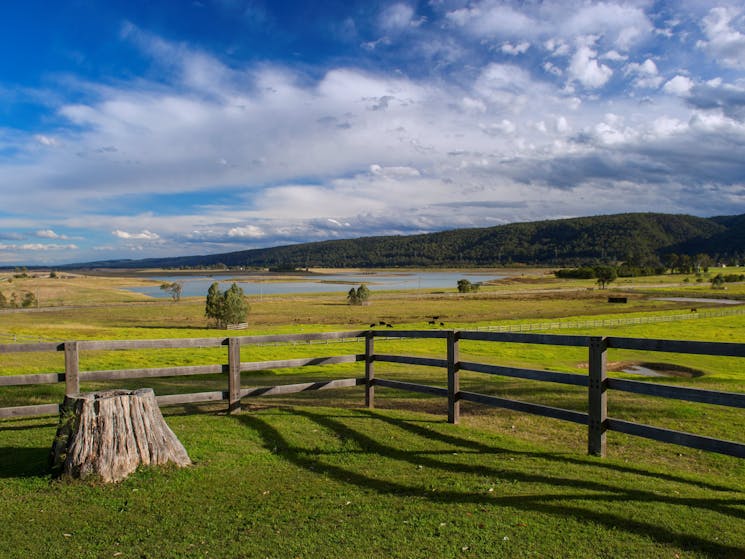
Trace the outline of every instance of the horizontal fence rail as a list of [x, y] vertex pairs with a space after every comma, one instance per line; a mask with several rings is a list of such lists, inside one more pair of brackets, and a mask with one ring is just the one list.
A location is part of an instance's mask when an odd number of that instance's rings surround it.
[[[745, 344], [710, 342], [475, 330], [391, 330], [387, 329], [281, 335], [145, 340], [80, 341], [0, 344], [0, 354], [27, 352], [64, 352], [66, 372], [0, 376], [0, 388], [65, 383], [65, 394], [80, 392], [80, 382], [200, 375], [227, 375], [227, 388], [222, 390], [156, 396], [160, 405], [179, 405], [196, 403], [227, 402], [229, 412], [239, 411], [242, 398], [291, 394], [312, 391], [364, 387], [366, 407], [374, 407], [376, 387], [387, 388], [447, 398], [449, 423], [458, 423], [462, 401], [517, 411], [588, 426], [588, 453], [605, 457], [607, 431], [613, 431], [679, 445], [745, 458], [745, 444], [607, 417], [608, 391], [616, 391], [745, 409], [745, 394], [675, 386], [608, 377], [606, 359], [608, 349], [615, 349], [735, 357], [745, 357]], [[588, 375], [503, 366], [459, 360], [461, 341], [579, 347], [588, 349]], [[587, 411], [579, 411], [460, 390], [460, 372], [468, 372], [577, 386], [587, 389]], [[227, 348], [227, 363], [222, 364], [94, 371], [80, 371], [80, 351], [121, 351], [126, 350], [216, 348]], [[363, 362], [365, 377], [359, 377], [270, 386], [241, 387], [241, 373], [278, 368], [296, 368]], [[272, 344], [337, 343], [348, 341], [364, 342], [364, 353], [309, 357], [279, 360], [240, 362], [240, 347]], [[433, 386], [376, 377], [376, 364], [389, 363], [445, 369], [448, 387]], [[446, 358], [441, 358], [375, 353], [376, 342], [397, 339], [432, 339], [444, 341]], [[59, 414], [58, 403], [0, 408], [0, 418]]]

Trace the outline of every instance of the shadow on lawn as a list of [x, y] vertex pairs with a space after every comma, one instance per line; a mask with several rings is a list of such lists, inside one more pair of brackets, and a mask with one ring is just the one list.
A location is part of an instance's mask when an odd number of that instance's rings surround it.
[[9, 447], [0, 447], [0, 478], [9, 478], [42, 477], [50, 473], [48, 461], [51, 446], [51, 442], [49, 448]]
[[[619, 513], [599, 511], [597, 505], [586, 504], [601, 499], [607, 503], [644, 503], [661, 502], [670, 507], [704, 509], [729, 517], [730, 521], [745, 519], [745, 499], [731, 497], [732, 488], [700, 482], [671, 474], [662, 474], [596, 460], [575, 458], [558, 454], [522, 451], [487, 445], [458, 436], [439, 432], [421, 425], [417, 421], [401, 420], [380, 415], [370, 411], [358, 411], [356, 415], [344, 415], [347, 420], [367, 419], [380, 423], [379, 427], [366, 429], [379, 435], [398, 428], [418, 437], [423, 450], [401, 449], [385, 443], [381, 436], [372, 437], [350, 426], [339, 418], [305, 410], [293, 409], [293, 413], [330, 431], [342, 442], [351, 441], [355, 450], [343, 450], [344, 454], [370, 454], [428, 469], [500, 479], [541, 486], [526, 494], [502, 496], [449, 489], [434, 492], [419, 484], [406, 484], [392, 480], [373, 477], [350, 466], [331, 464], [323, 459], [341, 451], [320, 451], [316, 448], [295, 445], [271, 423], [270, 417], [248, 414], [233, 416], [236, 420], [258, 432], [262, 438], [264, 446], [301, 468], [386, 495], [415, 496], [440, 504], [458, 503], [485, 506], [503, 505], [515, 509], [562, 517], [572, 516], [579, 521], [601, 525], [610, 530], [620, 530], [633, 534], [642, 534], [662, 544], [674, 545], [684, 549], [694, 549], [711, 557], [742, 557], [745, 550], [710, 540], [695, 534], [673, 531], [640, 510], [639, 515], [633, 518]], [[730, 494], [702, 498], [680, 497], [662, 494], [657, 490], [632, 489], [634, 483], [627, 478], [639, 476], [651, 477], [666, 482], [692, 486], [701, 490], [726, 492]], [[560, 474], [536, 472], [534, 464], [527, 471], [524, 466], [526, 460], [572, 465]], [[500, 460], [465, 461], [458, 455], [475, 456], [491, 455]], [[626, 477], [615, 484], [611, 481], [620, 474]]]

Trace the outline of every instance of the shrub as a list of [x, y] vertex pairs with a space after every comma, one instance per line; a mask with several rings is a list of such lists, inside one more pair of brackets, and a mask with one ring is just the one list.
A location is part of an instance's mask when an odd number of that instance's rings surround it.
[[595, 272], [593, 268], [585, 267], [581, 267], [579, 268], [561, 269], [554, 272], [554, 273], [557, 278], [568, 279], [591, 279], [595, 277]]

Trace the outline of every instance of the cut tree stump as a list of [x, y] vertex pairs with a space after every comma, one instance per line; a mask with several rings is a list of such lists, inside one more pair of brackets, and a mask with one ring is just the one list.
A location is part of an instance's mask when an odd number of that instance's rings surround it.
[[124, 479], [141, 465], [162, 465], [168, 463], [184, 466], [192, 464], [184, 447], [165, 422], [161, 413], [152, 388], [135, 390], [114, 390], [66, 395], [60, 410], [60, 421], [50, 455], [50, 463], [55, 474], [62, 476], [84, 479], [93, 477], [105, 482], [116, 482]]

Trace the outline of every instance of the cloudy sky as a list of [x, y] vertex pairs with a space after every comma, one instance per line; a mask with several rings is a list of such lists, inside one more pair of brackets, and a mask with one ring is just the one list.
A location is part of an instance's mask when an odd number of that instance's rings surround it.
[[42, 264], [211, 253], [325, 239], [384, 234], [404, 234], [523, 221], [636, 211], [655, 211], [709, 216], [745, 213], [745, 5], [742, 1], [436, 0], [414, 2], [238, 0], [66, 0], [26, 0], [4, 4], [0, 33], [0, 265]]

